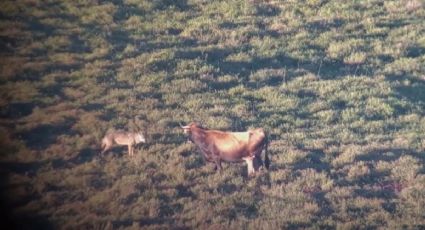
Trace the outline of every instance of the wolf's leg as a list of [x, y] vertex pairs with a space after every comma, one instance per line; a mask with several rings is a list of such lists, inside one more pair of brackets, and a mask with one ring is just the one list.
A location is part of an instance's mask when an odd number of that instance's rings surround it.
[[112, 146], [107, 144], [103, 144], [105, 145], [102, 145], [103, 149], [101, 153], [102, 154], [103, 154], [111, 148]]

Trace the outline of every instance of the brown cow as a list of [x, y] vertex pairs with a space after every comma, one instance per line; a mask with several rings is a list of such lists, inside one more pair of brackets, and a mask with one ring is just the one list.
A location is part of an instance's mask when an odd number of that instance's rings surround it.
[[269, 161], [267, 153], [267, 146], [268, 144], [266, 135], [262, 128], [253, 129], [243, 132], [226, 132], [215, 130], [208, 130], [193, 122], [186, 126], [181, 126], [185, 133], [189, 135], [189, 139], [199, 147], [206, 161], [214, 163], [217, 170], [221, 170], [221, 161], [234, 162], [239, 162], [244, 160], [247, 163], [249, 176], [253, 175], [260, 165], [264, 165], [261, 159], [261, 155], [263, 148], [265, 151], [265, 165], [268, 170], [269, 165]]

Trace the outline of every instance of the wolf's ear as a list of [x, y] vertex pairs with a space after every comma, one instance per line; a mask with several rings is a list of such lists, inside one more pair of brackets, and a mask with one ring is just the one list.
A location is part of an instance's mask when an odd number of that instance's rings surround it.
[[116, 131], [116, 130], [113, 126], [112, 128], [108, 128], [108, 131], [107, 129], [106, 134], [112, 133]]

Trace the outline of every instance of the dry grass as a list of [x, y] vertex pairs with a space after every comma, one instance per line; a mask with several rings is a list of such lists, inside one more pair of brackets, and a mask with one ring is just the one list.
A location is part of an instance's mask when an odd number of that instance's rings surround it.
[[[234, 0], [221, 1], [183, 0], [126, 1], [109, 3], [93, 1], [63, 2], [30, 1], [1, 1], [0, 44], [0, 132], [2, 184], [2, 198], [8, 201], [5, 205], [21, 228], [159, 229], [176, 228], [221, 229], [327, 228], [354, 229], [420, 229], [425, 226], [424, 165], [425, 133], [424, 30], [424, 7], [420, 1], [322, 1], [256, 1]], [[222, 173], [217, 173], [202, 158], [193, 144], [187, 142], [178, 125], [196, 120], [209, 128], [238, 131], [261, 126], [269, 133], [271, 165], [270, 170], [261, 172], [254, 178], [247, 178], [245, 163], [224, 163]], [[108, 129], [145, 130], [148, 143], [137, 146], [135, 156], [129, 159], [126, 148], [118, 147], [100, 156], [100, 140]]]

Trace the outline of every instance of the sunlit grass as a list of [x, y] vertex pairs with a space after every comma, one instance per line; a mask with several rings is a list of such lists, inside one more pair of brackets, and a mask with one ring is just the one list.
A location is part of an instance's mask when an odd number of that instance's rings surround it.
[[[6, 172], [3, 193], [15, 216], [22, 218], [29, 217], [54, 228], [116, 229], [121, 228], [165, 229], [170, 228], [222, 229], [363, 228], [415, 229], [424, 226], [424, 182], [425, 118], [424, 21], [424, 4], [417, 0], [399, 1], [255, 1], [235, 0], [225, 1], [181, 0], [125, 1], [112, 3], [92, 1], [36, 1], [1, 1], [0, 118], [1, 167]], [[179, 125], [195, 121], [211, 129], [240, 131], [261, 126], [268, 132], [271, 167], [252, 178], [247, 177], [245, 163], [223, 163], [223, 170], [216, 174], [212, 164], [205, 161], [193, 143], [188, 143]], [[111, 129], [143, 130], [148, 143], [137, 145], [135, 157], [129, 158], [126, 146], [117, 147], [100, 156], [100, 139]]]

